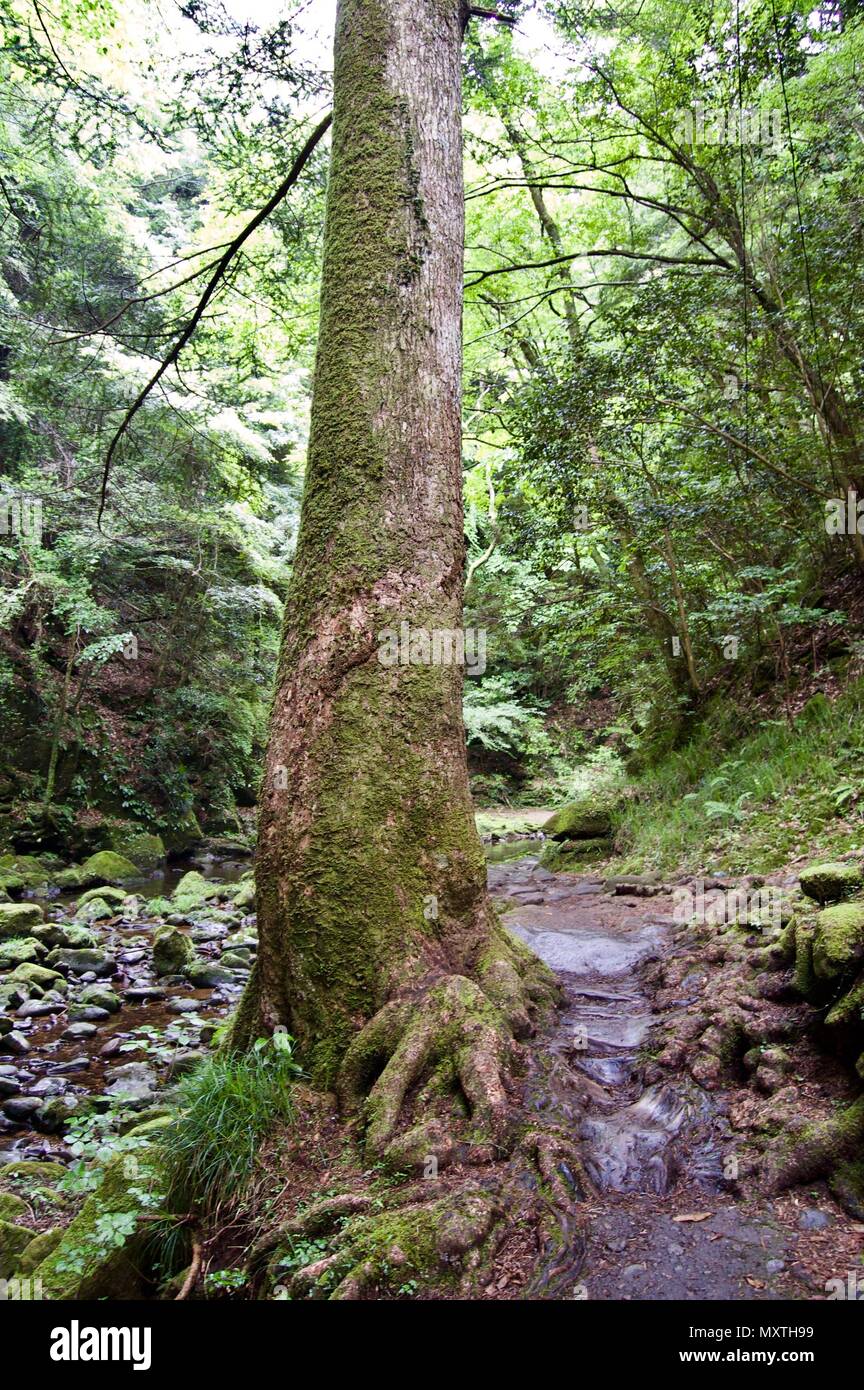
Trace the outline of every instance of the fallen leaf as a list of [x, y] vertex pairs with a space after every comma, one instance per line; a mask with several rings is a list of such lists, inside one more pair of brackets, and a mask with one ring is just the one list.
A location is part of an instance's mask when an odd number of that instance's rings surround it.
[[676, 1215], [672, 1218], [674, 1222], [681, 1223], [700, 1222], [709, 1219], [713, 1216], [713, 1212], [700, 1212], [694, 1213]]
[[766, 1288], [766, 1283], [762, 1281], [746, 1275], [745, 1280], [747, 1284], [755, 1289], [762, 1289]]

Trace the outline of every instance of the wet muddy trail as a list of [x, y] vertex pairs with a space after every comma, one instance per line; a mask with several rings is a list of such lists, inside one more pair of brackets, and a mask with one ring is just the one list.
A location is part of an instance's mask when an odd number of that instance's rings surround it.
[[[762, 1300], [825, 1297], [812, 1269], [813, 1241], [824, 1243], [830, 1232], [804, 1233], [797, 1226], [801, 1206], [764, 1197], [727, 1177], [734, 1169], [735, 1139], [723, 1090], [705, 1091], [683, 1070], [648, 1085], [652, 1042], [670, 1009], [656, 1010], [648, 966], [674, 950], [671, 893], [629, 897], [623, 885], [605, 888], [603, 879], [546, 872], [530, 857], [489, 866], [490, 889], [505, 912], [504, 921], [560, 975], [568, 1000], [558, 1019], [546, 1065], [530, 1082], [529, 1104], [580, 1139], [584, 1166], [596, 1190], [586, 1204], [591, 1233], [576, 1295], [594, 1300]], [[686, 1009], [707, 980], [685, 978], [671, 1009]]]

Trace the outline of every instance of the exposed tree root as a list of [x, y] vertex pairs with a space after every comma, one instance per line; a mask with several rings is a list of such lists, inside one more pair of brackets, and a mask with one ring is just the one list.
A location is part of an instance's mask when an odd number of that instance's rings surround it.
[[810, 1182], [833, 1172], [859, 1151], [864, 1140], [864, 1096], [833, 1118], [808, 1128], [793, 1139], [786, 1138], [769, 1157], [765, 1186], [769, 1192], [776, 1193], [800, 1183]]

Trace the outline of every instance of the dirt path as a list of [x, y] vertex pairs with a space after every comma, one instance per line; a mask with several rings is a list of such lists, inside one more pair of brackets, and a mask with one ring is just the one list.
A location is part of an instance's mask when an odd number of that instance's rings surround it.
[[709, 971], [685, 976], [677, 999], [658, 1005], [657, 970], [649, 967], [674, 953], [672, 901], [669, 891], [648, 897], [605, 891], [602, 879], [544, 872], [532, 857], [489, 866], [490, 889], [507, 911], [505, 920], [563, 979], [569, 1002], [559, 1019], [544, 1076], [531, 1082], [530, 1103], [579, 1134], [586, 1167], [597, 1193], [587, 1206], [592, 1231], [581, 1283], [570, 1296], [602, 1300], [756, 1300], [825, 1298], [825, 1274], [843, 1276], [860, 1254], [862, 1228], [840, 1211], [823, 1187], [770, 1200], [736, 1173], [737, 1138], [729, 1119], [731, 1090], [702, 1088], [683, 1067], [647, 1084], [646, 1059], [662, 1026], [711, 986]]

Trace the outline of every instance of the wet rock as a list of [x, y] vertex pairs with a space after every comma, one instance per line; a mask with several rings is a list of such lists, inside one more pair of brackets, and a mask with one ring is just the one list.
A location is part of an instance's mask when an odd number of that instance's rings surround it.
[[220, 966], [227, 970], [248, 970], [251, 966], [251, 962], [248, 954], [235, 950], [224, 952], [220, 960]]
[[77, 1100], [73, 1097], [57, 1096], [44, 1103], [32, 1118], [33, 1126], [45, 1133], [58, 1134], [63, 1132], [70, 1118], [77, 1107]]
[[94, 949], [73, 949], [61, 948], [51, 952], [46, 962], [49, 968], [55, 967], [64, 974], [80, 975], [109, 976], [114, 973], [114, 963], [105, 951]]
[[60, 1000], [27, 1000], [16, 1009], [16, 1016], [20, 1018], [40, 1017], [49, 1016], [55, 1013], [62, 1012], [66, 1009], [66, 1003]]
[[[70, 1022], [74, 1025], [81, 1025], [86, 1026], [93, 1025], [106, 1020], [111, 1016], [107, 1010], [91, 1005], [80, 1005], [70, 1008], [69, 1013]], [[63, 1037], [69, 1036], [71, 1030], [67, 1030]], [[80, 1034], [77, 1036], [92, 1036], [92, 1034]]]
[[153, 985], [140, 985], [130, 987], [124, 990], [124, 997], [127, 1001], [136, 1002], [165, 999], [167, 992], [164, 987]]
[[203, 1006], [203, 1001], [195, 999], [188, 999], [180, 998], [171, 1000], [168, 1004], [168, 1010], [173, 1013], [180, 1014], [189, 1014], [198, 1012]]
[[157, 1086], [156, 1072], [144, 1062], [134, 1062], [111, 1068], [108, 1073], [110, 1083], [106, 1088], [105, 1094], [132, 1104], [137, 1104], [150, 1101]]
[[117, 907], [97, 896], [77, 909], [76, 918], [86, 922], [106, 921], [117, 915]]
[[0, 1053], [16, 1056], [23, 1056], [30, 1052], [30, 1045], [22, 1033], [15, 1029], [0, 1037]]
[[[19, 1094], [21, 1090], [21, 1082], [13, 1075], [6, 1075], [0, 1074], [0, 1101]], [[1, 1068], [0, 1073], [7, 1069]]]
[[120, 1010], [122, 1001], [116, 993], [106, 986], [93, 984], [86, 987], [82, 990], [79, 999], [80, 1004], [99, 1008], [109, 1013], [114, 1013]]
[[89, 1070], [90, 1066], [90, 1058], [86, 1056], [82, 1056], [49, 1065], [48, 1070], [49, 1075], [63, 1075], [79, 1073]]
[[96, 1025], [92, 1022], [82, 1021], [72, 1023], [64, 1031], [61, 1035], [61, 1039], [73, 1041], [88, 1039], [94, 1036], [97, 1032]]
[[206, 1053], [199, 1049], [179, 1049], [170, 1062], [167, 1073], [168, 1079], [172, 1081], [193, 1071], [206, 1059]]
[[156, 975], [168, 975], [179, 974], [194, 958], [194, 946], [188, 935], [174, 927], [167, 927], [157, 931], [153, 945], [153, 967]]
[[10, 1098], [3, 1103], [3, 1113], [9, 1119], [21, 1124], [29, 1124], [44, 1102], [40, 1096], [30, 1096], [15, 1096]]
[[187, 968], [185, 974], [194, 988], [213, 988], [225, 984], [234, 983], [234, 976], [231, 971], [206, 960], [200, 959], [191, 963]]

